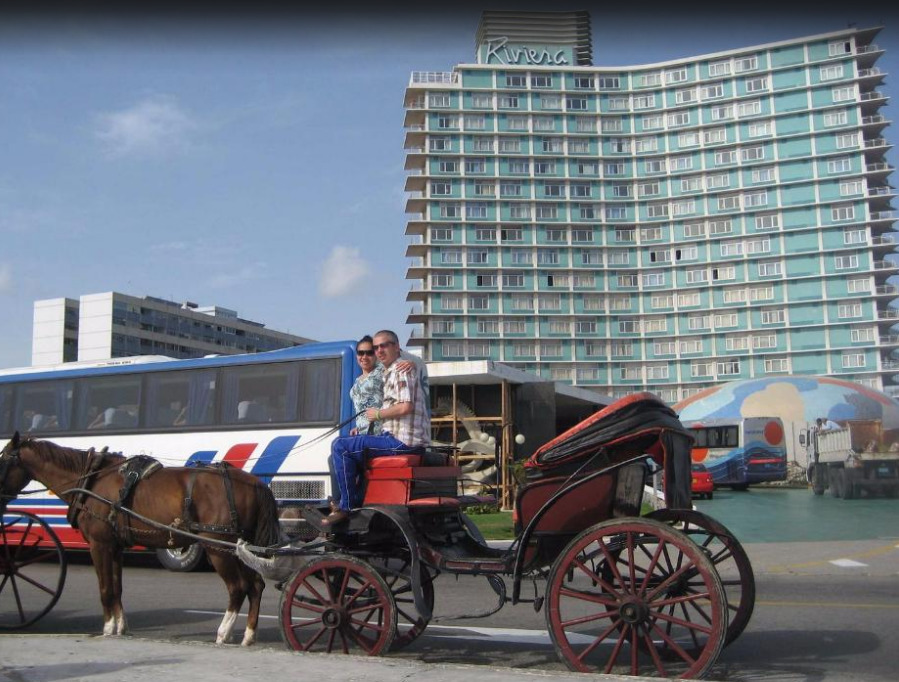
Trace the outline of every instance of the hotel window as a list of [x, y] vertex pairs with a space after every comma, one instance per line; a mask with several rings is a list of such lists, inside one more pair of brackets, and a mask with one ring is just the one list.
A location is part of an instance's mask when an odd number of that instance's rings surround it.
[[522, 241], [523, 237], [523, 230], [520, 228], [513, 228], [503, 227], [500, 232], [500, 239], [502, 243]]
[[749, 300], [755, 302], [755, 301], [772, 300], [774, 299], [773, 287], [769, 286], [758, 286], [749, 288]]
[[665, 380], [669, 378], [669, 369], [668, 365], [647, 365], [646, 369], [647, 381], [656, 380]]
[[432, 287], [452, 287], [454, 284], [454, 275], [450, 274], [431, 274], [431, 283]]
[[649, 249], [649, 261], [652, 263], [656, 263], [671, 262], [671, 249]]
[[560, 255], [557, 249], [538, 249], [537, 254], [537, 265], [558, 265], [560, 261]]
[[638, 86], [643, 87], [649, 87], [661, 85], [661, 75], [658, 71], [653, 73], [639, 74], [637, 77]]
[[866, 359], [864, 353], [854, 353], [844, 352], [842, 355], [842, 368], [862, 368], [866, 366]]
[[615, 251], [610, 251], [608, 259], [609, 265], [628, 265], [630, 262], [630, 252], [617, 250]]
[[680, 133], [678, 136], [678, 147], [688, 147], [695, 146], [699, 144], [699, 134], [696, 132], [688, 132], [684, 133]]
[[484, 115], [466, 115], [464, 119], [465, 121], [465, 128], [468, 130], [484, 130], [486, 127], [486, 119]]
[[736, 313], [724, 313], [722, 314], [715, 314], [713, 320], [715, 329], [724, 328], [736, 327], [738, 323], [738, 317]]
[[555, 161], [543, 161], [541, 162], [535, 162], [534, 167], [534, 171], [536, 175], [552, 175], [556, 174], [556, 165]]
[[736, 73], [740, 73], [758, 69], [758, 61], [757, 56], [752, 56], [734, 60], [735, 70]]
[[704, 223], [688, 223], [684, 225], [684, 236], [687, 238], [703, 237], [706, 233], [706, 229]]
[[601, 128], [603, 132], [623, 132], [623, 119], [617, 118], [603, 118], [601, 121]]
[[853, 181], [841, 181], [839, 187], [841, 196], [850, 196], [862, 194], [863, 190], [861, 180], [857, 180]]
[[860, 329], [855, 329], [851, 330], [851, 342], [870, 342], [874, 341], [874, 332], [873, 328], [862, 328]]
[[647, 218], [663, 218], [669, 216], [669, 206], [667, 202], [663, 203], [659, 203], [649, 204], [646, 208]]
[[849, 278], [847, 281], [847, 289], [848, 293], [869, 293], [871, 290], [871, 285], [870, 278], [866, 277], [859, 278]]
[[507, 320], [503, 322], [503, 334], [523, 334], [527, 332], [527, 326], [524, 320]]
[[496, 228], [489, 228], [479, 227], [475, 229], [475, 239], [478, 241], [485, 241], [496, 242]]
[[460, 341], [443, 341], [441, 344], [441, 352], [443, 357], [457, 357], [461, 358], [465, 357], [464, 350], [464, 344]]
[[863, 228], [845, 228], [843, 231], [843, 240], [845, 245], [858, 244], [862, 244], [867, 242], [866, 230]]
[[548, 228], [545, 230], [546, 240], [547, 242], [558, 243], [566, 243], [566, 231], [562, 229], [556, 229]]
[[570, 111], [586, 111], [588, 108], [588, 101], [586, 97], [569, 96], [566, 97], [566, 109]]
[[599, 214], [599, 210], [596, 206], [587, 204], [582, 204], [579, 208], [579, 216], [580, 220], [593, 220], [598, 218]]
[[567, 275], [553, 274], [549, 274], [546, 276], [547, 286], [551, 287], [568, 289], [570, 286], [570, 279]]
[[726, 128], [712, 128], [704, 132], [704, 142], [708, 145], [722, 143], [726, 142]]
[[701, 339], [690, 339], [679, 342], [679, 352], [682, 354], [694, 354], [703, 352], [703, 343]]
[[570, 192], [572, 197], [577, 198], [587, 198], [592, 196], [592, 187], [589, 183], [579, 182], [572, 182], [570, 185]]
[[629, 274], [625, 275], [621, 274], [617, 276], [617, 283], [619, 287], [638, 287], [638, 280], [637, 275], [633, 274]]
[[821, 81], [831, 80], [835, 79], [842, 78], [844, 72], [842, 64], [834, 64], [836, 65], [821, 66], [819, 72]]
[[728, 234], [732, 232], [732, 221], [729, 219], [723, 220], [709, 221], [709, 232], [711, 235]]
[[485, 93], [473, 93], [471, 99], [472, 107], [480, 109], [491, 108], [492, 104], [492, 95]]
[[462, 310], [463, 306], [463, 300], [461, 296], [455, 295], [443, 294], [441, 297], [441, 305], [443, 310]]
[[469, 174], [482, 174], [486, 172], [486, 159], [479, 159], [469, 158], [465, 160], [465, 172]]
[[665, 74], [665, 79], [667, 84], [683, 82], [687, 80], [687, 71], [686, 67], [680, 67], [682, 68], [666, 71]]
[[[771, 349], [776, 348], [776, 336], [773, 334], [761, 334], [759, 335], [753, 335], [751, 339], [752, 343], [752, 348], [756, 350], [765, 349]], [[781, 319], [778, 321], [783, 322], [781, 310]], [[763, 317], [764, 319], [764, 312]]]
[[635, 151], [638, 153], [654, 152], [658, 150], [658, 139], [653, 136], [651, 137], [645, 137], [637, 138], [634, 143], [635, 145]]
[[693, 292], [690, 293], [678, 294], [677, 298], [678, 308], [691, 307], [699, 306], [701, 301], [699, 293]]
[[839, 41], [832, 42], [828, 44], [828, 54], [832, 57], [852, 53], [852, 44], [850, 40], [837, 40]]
[[510, 219], [523, 220], [530, 219], [531, 213], [530, 206], [525, 204], [517, 204], [510, 207]]
[[[616, 228], [615, 233], [615, 240], [618, 242], [633, 242], [635, 239], [635, 229], [620, 228]], [[623, 261], [627, 263], [627, 260]]]
[[459, 170], [459, 165], [458, 161], [454, 160], [440, 160], [438, 164], [438, 169], [440, 173], [457, 173]]
[[506, 82], [506, 87], [526, 87], [526, 76], [523, 74], [507, 74], [505, 78]]
[[766, 238], [759, 238], [747, 240], [746, 245], [746, 253], [750, 255], [768, 253], [771, 251], [771, 242], [769, 238], [765, 237]]
[[[543, 185], [544, 195], [548, 197], [564, 197], [564, 184], [558, 183], [545, 182]], [[539, 216], [539, 210], [538, 212], [538, 218]]]
[[440, 254], [440, 260], [441, 264], [461, 264], [463, 253], [460, 249], [443, 249]]
[[451, 106], [451, 97], [450, 93], [435, 92], [433, 93], [429, 93], [428, 102], [429, 107], [434, 107], [438, 108]]
[[757, 266], [758, 270], [758, 274], [760, 277], [779, 276], [782, 274], [782, 265], [780, 261], [759, 262]]
[[711, 77], [730, 75], [731, 71], [731, 65], [729, 61], [720, 61], [718, 62], [710, 63], [708, 66], [708, 75]]
[[830, 127], [846, 125], [848, 121], [848, 115], [846, 110], [825, 113], [823, 117], [823, 125], [826, 127]]
[[534, 310], [534, 303], [532, 295], [513, 295], [511, 300], [512, 310], [515, 311], [530, 311]]
[[499, 107], [509, 109], [515, 109], [519, 108], [519, 94], [500, 94], [499, 97]]
[[862, 306], [860, 302], [846, 302], [848, 303], [843, 303], [838, 306], [838, 317], [841, 319], [862, 317]]
[[608, 101], [608, 106], [609, 110], [614, 111], [628, 110], [628, 97], [611, 97]]
[[657, 130], [663, 128], [663, 117], [660, 115], [652, 115], [650, 116], [643, 116], [641, 120], [642, 124], [642, 130], [646, 131], [653, 130]]
[[[474, 192], [475, 196], [487, 196], [491, 197], [495, 196], [495, 184], [491, 181], [476, 181], [474, 185]], [[486, 210], [486, 204], [485, 206], [485, 212]]]
[[678, 216], [688, 215], [696, 212], [695, 200], [691, 199], [686, 200], [680, 200], [673, 203], [673, 215]]
[[607, 206], [604, 211], [606, 219], [611, 220], [623, 220], [627, 219], [627, 211], [625, 207]]
[[594, 321], [577, 321], [575, 329], [577, 334], [596, 334], [597, 330], [597, 323]]
[[686, 89], [675, 91], [675, 100], [676, 104], [684, 104], [696, 101], [697, 97], [696, 89], [690, 88], [691, 89]]
[[723, 105], [725, 106], [711, 107], [711, 120], [716, 121], [729, 119], [733, 118], [733, 105]]
[[483, 358], [489, 356], [489, 350], [490, 346], [489, 343], [482, 341], [468, 341], [467, 345], [468, 349], [468, 358]]
[[527, 160], [511, 160], [509, 163], [509, 170], [510, 174], [528, 174], [530, 171], [530, 162]]
[[429, 151], [452, 151], [452, 142], [450, 138], [446, 137], [431, 137], [429, 141]]
[[562, 306], [562, 298], [560, 294], [539, 294], [538, 297], [539, 308], [541, 311], [552, 310], [561, 310]]
[[852, 161], [850, 157], [840, 157], [829, 160], [827, 165], [828, 173], [834, 173], [851, 172], [852, 168]]
[[707, 176], [705, 179], [707, 189], [719, 189], [729, 187], [730, 183], [730, 177], [729, 173], [720, 173]]
[[767, 122], [751, 123], [748, 127], [748, 137], [753, 138], [768, 136], [771, 134], [771, 123], [766, 121]]
[[582, 75], [574, 77], [574, 87], [578, 89], [594, 89], [594, 80], [593, 76], [585, 76]]
[[762, 160], [765, 158], [765, 147], [763, 146], [744, 147], [741, 151], [741, 158], [743, 162], [748, 162]]
[[691, 170], [693, 167], [693, 156], [688, 155], [671, 157], [670, 162], [670, 167], [672, 171], [680, 171]]
[[479, 319], [477, 322], [477, 332], [480, 334], [499, 334], [499, 321], [494, 319]]
[[493, 288], [497, 286], [497, 278], [496, 274], [490, 273], [484, 274], [476, 274], [476, 287], [484, 287]]
[[608, 138], [609, 146], [611, 153], [630, 153], [630, 141], [625, 138]]
[[743, 202], [744, 208], [755, 208], [768, 205], [768, 198], [767, 191], [763, 190], [761, 191], [749, 192], [743, 193]]
[[683, 112], [678, 112], [667, 115], [667, 122], [669, 127], [674, 127], [686, 125], [690, 123], [690, 111], [685, 111]]
[[790, 364], [788, 358], [766, 358], [764, 365], [766, 373], [782, 373], [790, 371]]
[[731, 164], [736, 162], [736, 154], [735, 150], [724, 151], [716, 152], [714, 156], [714, 161], [716, 165], [722, 165]]
[[[596, 284], [596, 279], [595, 275], [589, 274], [578, 274], [573, 276], [573, 286], [576, 288], [595, 288]], [[585, 310], [590, 309], [587, 304], [586, 299], [584, 303]], [[593, 297], [587, 297], [588, 299]]]
[[[654, 294], [651, 298], [651, 308], [655, 310], [658, 309], [666, 309], [673, 308], [673, 296], [670, 294]], [[672, 342], [672, 353], [674, 352]], [[657, 342], [656, 346], [658, 346]]]
[[641, 183], [638, 186], [638, 196], [641, 197], [658, 196], [660, 193], [660, 184], [658, 181]]
[[694, 177], [684, 178], [681, 181], [681, 191], [685, 193], [690, 192], [702, 191], [701, 176], [692, 176]]
[[712, 363], [704, 361], [691, 363], [691, 378], [704, 377], [708, 377], [712, 376]]
[[633, 109], [646, 109], [655, 107], [655, 94], [648, 94], [646, 95], [634, 96], [633, 103]]
[[580, 133], [595, 133], [597, 129], [596, 124], [596, 119], [585, 117], [577, 117], [575, 125], [575, 132]]
[[766, 215], [759, 215], [755, 217], [755, 230], [769, 230], [779, 228], [779, 215], [775, 214], [768, 214]]
[[703, 283], [708, 281], [708, 271], [704, 268], [700, 268], [696, 269], [690, 269], [686, 270], [685, 275], [686, 283], [691, 284]]
[[840, 102], [854, 100], [856, 96], [855, 86], [853, 85], [848, 86], [836, 87], [832, 89], [832, 97], [834, 102]]
[[763, 91], [768, 90], [768, 81], [767, 77], [759, 77], [757, 78], [747, 79], [745, 83], [747, 93]]
[[642, 275], [642, 283], [644, 287], [665, 286], [665, 278], [664, 273], [658, 272], [647, 272]]
[[726, 196], [718, 196], [717, 203], [718, 210], [731, 210], [739, 208], [739, 196], [735, 195], [730, 195]]
[[688, 316], [688, 327], [691, 331], [702, 330], [711, 328], [711, 316], [706, 313], [701, 314], [696, 314]]
[[560, 95], [540, 95], [540, 108], [544, 110], [560, 110], [562, 101]]
[[568, 144], [569, 154], [588, 154], [590, 150], [590, 144], [588, 140], [576, 139], [569, 139]]
[[831, 219], [834, 221], [853, 220], [855, 216], [855, 210], [853, 205], [849, 205], [847, 206], [835, 206], [831, 208]]
[[614, 295], [610, 297], [610, 309], [613, 311], [623, 311], [631, 309], [630, 295]]
[[482, 265], [487, 263], [489, 258], [488, 251], [484, 250], [477, 250], [469, 249], [467, 253], [467, 263], [470, 265]]
[[551, 75], [533, 75], [531, 78], [531, 88], [550, 88], [553, 84], [553, 80]]
[[442, 201], [439, 205], [439, 218], [461, 218], [461, 206], [456, 203], [444, 203]]
[[469, 202], [466, 206], [466, 217], [469, 219], [485, 219], [487, 216], [487, 204], [482, 202]]
[[453, 228], [442, 228], [432, 227], [430, 231], [430, 237], [432, 242], [437, 241], [452, 241], [453, 237]]
[[725, 281], [734, 280], [736, 277], [736, 268], [732, 265], [720, 265], [717, 267], [712, 267], [712, 281]]
[[502, 274], [502, 284], [503, 288], [520, 288], [524, 286], [524, 273], [519, 273], [511, 272]]
[[692, 261], [698, 259], [698, 249], [696, 245], [689, 246], [685, 246], [675, 249], [675, 260], [679, 262], [682, 261]]
[[546, 137], [542, 139], [542, 153], [561, 153], [563, 148], [562, 139], [557, 137]]
[[580, 249], [580, 261], [582, 265], [602, 265], [602, 254], [599, 250], [584, 249]]
[[555, 122], [553, 118], [544, 116], [535, 116], [533, 119], [533, 124], [534, 130], [542, 132], [555, 130]]
[[754, 183], [759, 183], [772, 182], [775, 180], [773, 167], [762, 168], [754, 169], [751, 174], [751, 181]]
[[507, 119], [508, 128], [511, 130], [517, 130], [526, 131], [528, 128], [528, 120], [527, 116], [517, 115], [510, 115]]
[[614, 89], [620, 89], [620, 78], [617, 76], [600, 76], [598, 81], [599, 89], [603, 90]]
[[851, 133], [847, 134], [836, 135], [836, 149], [842, 149], [858, 147], [859, 143], [858, 133]]
[[857, 269], [859, 261], [857, 255], [834, 256], [834, 264], [836, 270]]
[[586, 341], [584, 344], [584, 352], [586, 356], [594, 357], [605, 356], [605, 348], [604, 344], [591, 341]]
[[642, 227], [640, 230], [640, 239], [645, 242], [652, 241], [657, 241], [662, 239], [663, 235], [661, 227]]
[[476, 137], [473, 141], [473, 151], [478, 152], [492, 152], [494, 149], [494, 143], [492, 139], [485, 137]]
[[523, 265], [525, 264], [530, 265], [532, 262], [532, 252], [527, 249], [513, 249], [510, 254], [510, 260], [513, 265]]
[[[600, 311], [604, 310], [603, 299], [601, 296], [593, 295], [587, 295], [583, 297], [583, 302], [584, 310], [596, 311]], [[577, 286], [577, 278], [575, 281], [575, 286]]]
[[747, 299], [746, 290], [742, 288], [737, 289], [728, 289], [723, 292], [723, 300], [725, 304], [745, 303]]
[[535, 350], [535, 344], [526, 342], [518, 342], [513, 345], [513, 355], [517, 357], [532, 357], [536, 355]]
[[447, 182], [432, 182], [431, 187], [431, 196], [449, 196], [451, 193], [452, 187], [451, 183]]
[[785, 320], [785, 315], [783, 309], [777, 308], [775, 309], [766, 309], [761, 311], [761, 324], [782, 324]]
[[748, 337], [742, 336], [730, 336], [725, 338], [725, 351], [735, 351], [748, 350], [749, 345], [749, 341]]
[[666, 171], [666, 166], [665, 159], [652, 159], [654, 160], [649, 160], [644, 163], [644, 169], [646, 173], [662, 173]]
[[[578, 174], [583, 175], [599, 175], [599, 161], [578, 161], [577, 166]], [[623, 174], [624, 170], [624, 164], [610, 164], [612, 163], [606, 165], [607, 173], [612, 175], [617, 174], [611, 171], [618, 168], [618, 174]]]
[[[640, 321], [635, 319], [621, 319], [618, 323], [619, 333], [639, 333], [641, 328]], [[613, 344], [613, 355], [632, 355], [632, 344], [628, 343], [629, 344], [620, 344], [626, 347], [617, 349], [614, 346], [619, 344]], [[625, 351], [623, 352], [616, 352], [618, 351]]]
[[742, 117], [761, 114], [761, 102], [757, 99], [752, 101], [742, 102], [738, 104], [737, 111], [739, 116]]
[[437, 120], [437, 127], [440, 129], [459, 129], [459, 120], [458, 116], [450, 115], [440, 115]]
[[728, 376], [740, 374], [740, 360], [730, 360], [726, 361], [721, 361], [717, 362], [717, 376]]
[[725, 257], [742, 256], [744, 252], [744, 245], [742, 241], [736, 240], [738, 241], [728, 241], [720, 243], [720, 256]]
[[702, 87], [701, 92], [703, 99], [712, 99], [719, 98], [724, 96], [724, 89], [722, 83], [721, 82], [708, 84]]
[[522, 196], [522, 183], [519, 181], [503, 181], [500, 185], [500, 195], [504, 197], [518, 197]]

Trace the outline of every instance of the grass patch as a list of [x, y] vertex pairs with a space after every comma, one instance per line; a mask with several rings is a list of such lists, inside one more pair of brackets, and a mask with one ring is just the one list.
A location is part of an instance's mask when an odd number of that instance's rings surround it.
[[487, 540], [509, 540], [514, 539], [512, 513], [510, 512], [493, 512], [491, 513], [482, 513], [469, 515], [472, 520]]

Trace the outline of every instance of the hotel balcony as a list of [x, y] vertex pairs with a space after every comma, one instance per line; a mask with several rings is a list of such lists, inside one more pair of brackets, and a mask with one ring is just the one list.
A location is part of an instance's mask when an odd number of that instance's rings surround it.
[[431, 88], [436, 85], [440, 88], [451, 87], [460, 87], [461, 83], [458, 72], [443, 72], [421, 71], [414, 71], [411, 75], [408, 87], [411, 89], [416, 88]]
[[890, 270], [894, 270], [899, 269], [899, 265], [892, 261], [884, 260], [880, 260], [873, 263], [874, 269], [878, 271]]
[[407, 192], [416, 192], [420, 193], [424, 192], [427, 186], [427, 177], [420, 173], [414, 173], [408, 176], [407, 176], [404, 190]]
[[879, 85], [887, 74], [876, 67], [871, 67], [869, 68], [860, 68], [858, 71], [858, 80], [864, 80], [866, 85]]
[[883, 284], [875, 287], [874, 296], [892, 298], [899, 295], [899, 286], [888, 284]]
[[891, 124], [891, 122], [886, 116], [879, 114], [867, 116], [862, 117], [862, 125], [865, 127], [866, 131], [874, 132], [879, 134], [882, 130]]
[[880, 175], [885, 176], [892, 172], [895, 169], [886, 162], [878, 162], [874, 163], [867, 163], [864, 170], [870, 175]]
[[856, 45], [856, 58], [860, 70], [873, 67], [878, 58], [884, 54], [884, 50], [874, 43], [869, 43], [868, 45]]
[[882, 310], [877, 310], [877, 321], [894, 321], [899, 320], [899, 310], [890, 308]]
[[866, 157], [874, 160], [877, 155], [881, 155], [893, 145], [881, 136], [873, 139], [864, 139], [864, 150]]
[[864, 92], [860, 94], [860, 103], [863, 109], [864, 115], [872, 115], [880, 107], [886, 104], [886, 103], [889, 98], [882, 92], [876, 90], [868, 92]]
[[871, 211], [869, 215], [868, 222], [890, 221], [891, 222], [896, 220], [896, 212], [892, 210], [887, 211]]

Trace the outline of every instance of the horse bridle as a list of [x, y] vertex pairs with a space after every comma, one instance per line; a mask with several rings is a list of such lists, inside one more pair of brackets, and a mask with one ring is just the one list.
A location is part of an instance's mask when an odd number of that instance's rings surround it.
[[15, 496], [5, 491], [4, 486], [8, 472], [11, 466], [19, 463], [20, 457], [21, 442], [11, 449], [5, 448], [0, 454], [0, 501], [5, 498], [14, 499]]

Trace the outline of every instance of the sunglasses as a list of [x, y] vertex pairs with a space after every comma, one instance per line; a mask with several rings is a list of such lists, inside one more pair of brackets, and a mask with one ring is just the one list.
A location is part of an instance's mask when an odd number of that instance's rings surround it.
[[358, 357], [369, 357], [374, 356], [374, 350], [357, 350], [356, 352]]
[[379, 344], [374, 344], [373, 346], [375, 350], [379, 350], [386, 349], [393, 345], [395, 345], [395, 342], [391, 341]]

